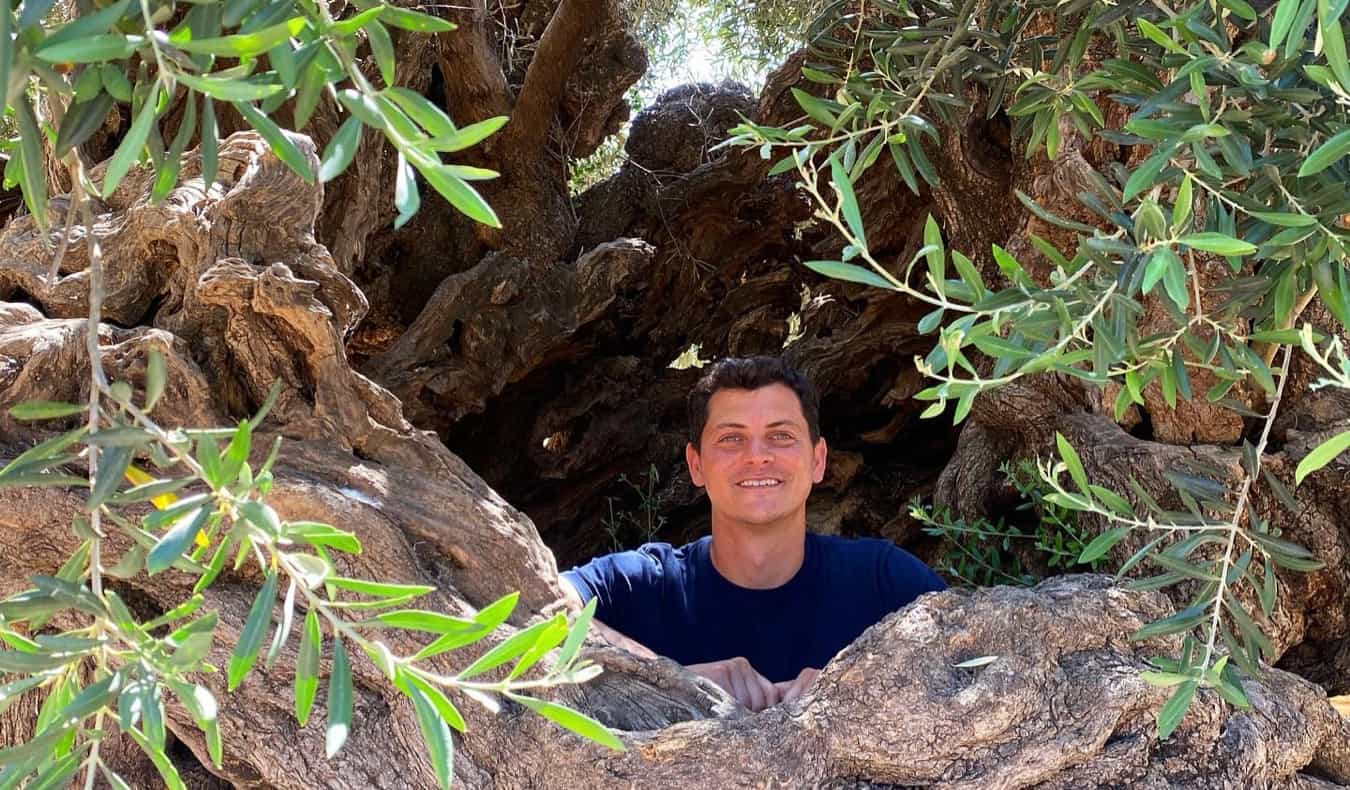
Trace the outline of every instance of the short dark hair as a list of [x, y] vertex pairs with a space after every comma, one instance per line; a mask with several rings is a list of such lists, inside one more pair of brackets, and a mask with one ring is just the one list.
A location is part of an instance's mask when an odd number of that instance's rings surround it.
[[714, 363], [705, 373], [687, 396], [687, 409], [691, 443], [699, 449], [701, 435], [708, 419], [708, 406], [712, 396], [719, 390], [728, 389], [754, 390], [775, 384], [782, 384], [790, 388], [798, 398], [813, 444], [819, 440], [819, 397], [816, 389], [808, 378], [780, 357], [773, 356], [727, 357]]

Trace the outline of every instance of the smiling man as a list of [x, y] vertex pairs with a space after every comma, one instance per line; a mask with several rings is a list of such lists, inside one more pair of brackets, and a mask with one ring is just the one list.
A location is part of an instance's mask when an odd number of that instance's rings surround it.
[[706, 489], [711, 508], [712, 534], [679, 548], [661, 542], [601, 557], [563, 574], [564, 587], [578, 604], [597, 598], [596, 617], [611, 629], [715, 682], [752, 711], [796, 698], [811, 684], [820, 668], [868, 627], [925, 592], [944, 589], [944, 583], [918, 559], [888, 541], [816, 535], [806, 530], [806, 502], [813, 485], [823, 480], [828, 450], [818, 428], [818, 396], [809, 380], [777, 357], [726, 358], [713, 365], [688, 396], [690, 439], [685, 455], [693, 483]]

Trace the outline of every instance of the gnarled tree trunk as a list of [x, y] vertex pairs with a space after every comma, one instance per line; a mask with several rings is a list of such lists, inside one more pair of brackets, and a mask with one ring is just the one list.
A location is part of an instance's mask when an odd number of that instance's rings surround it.
[[[367, 550], [342, 566], [345, 574], [437, 585], [426, 605], [461, 615], [515, 589], [522, 593], [515, 629], [558, 606], [557, 565], [602, 550], [606, 499], [666, 521], [656, 537], [677, 542], [703, 531], [706, 506], [680, 469], [685, 433], [682, 397], [698, 374], [665, 365], [693, 342], [708, 356], [778, 351], [796, 311], [804, 332], [786, 351], [821, 386], [833, 463], [809, 513], [816, 530], [884, 535], [928, 553], [903, 505], [914, 493], [931, 494], [968, 516], [996, 512], [1008, 499], [995, 472], [1000, 461], [1046, 451], [1056, 430], [1072, 437], [1094, 479], [1122, 484], [1128, 472], [1161, 497], [1169, 464], [1202, 460], [1235, 470], [1242, 425], [1200, 404], [1184, 415], [1149, 412], [1122, 426], [1111, 420], [1101, 393], [1048, 374], [981, 398], [961, 432], [919, 421], [911, 397], [922, 385], [909, 360], [932, 344], [915, 329], [923, 308], [900, 297], [818, 279], [793, 263], [839, 247], [788, 177], [767, 178], [768, 161], [711, 148], [743, 114], [774, 124], [796, 115], [788, 89], [799, 84], [800, 55], [788, 60], [756, 98], [740, 87], [693, 85], [670, 91], [634, 121], [621, 171], [575, 199], [567, 194], [567, 162], [592, 151], [628, 117], [623, 93], [645, 69], [645, 57], [610, 0], [529, 0], [490, 18], [480, 1], [458, 10], [460, 31], [399, 39], [401, 82], [434, 98], [461, 124], [510, 113], [513, 122], [464, 161], [504, 173], [486, 192], [506, 227], [492, 232], [429, 200], [408, 228], [392, 232], [392, 157], [369, 135], [353, 169], [326, 189], [301, 183], [253, 133], [237, 132], [223, 145], [218, 183], [202, 185], [197, 154], [185, 156], [182, 184], [159, 206], [149, 203], [151, 173], [133, 170], [87, 228], [75, 223], [59, 278], [46, 279], [51, 254], [29, 216], [13, 217], [0, 235], [0, 409], [25, 399], [82, 400], [88, 378], [81, 319], [87, 314], [87, 239], [101, 240], [108, 288], [99, 340], [109, 376], [141, 385], [149, 348], [168, 357], [171, 385], [155, 415], [168, 425], [219, 425], [252, 412], [276, 380], [285, 388], [263, 431], [286, 437], [273, 502], [284, 517], [332, 522], [357, 533]], [[926, 597], [872, 628], [835, 660], [803, 699], [753, 716], [669, 661], [639, 659], [597, 641], [588, 648], [607, 673], [562, 698], [621, 731], [631, 750], [620, 756], [583, 743], [509, 704], [496, 716], [468, 703], [469, 735], [457, 739], [456, 777], [465, 787], [675, 787], [931, 785], [949, 787], [1319, 787], [1350, 782], [1350, 732], [1314, 683], [1278, 669], [1246, 686], [1255, 708], [1236, 713], [1207, 690], [1171, 741], [1159, 743], [1153, 718], [1167, 693], [1139, 680], [1145, 657], [1176, 652], [1173, 640], [1130, 643], [1128, 633], [1174, 608], [1163, 594], [1126, 593], [1099, 577], [1065, 577], [1028, 590], [951, 591]], [[434, 783], [410, 706], [358, 655], [355, 733], [338, 759], [323, 761], [321, 726], [298, 727], [289, 711], [294, 649], [229, 695], [213, 675], [228, 749], [222, 769], [206, 768], [204, 743], [184, 710], [171, 709], [176, 756], [205, 787], [430, 787]], [[1073, 196], [1075, 158], [1053, 165], [1009, 150], [1006, 124], [978, 114], [948, 135], [937, 164], [944, 183], [916, 198], [879, 167], [859, 187], [875, 255], [908, 261], [927, 213], [936, 212], [953, 246], [981, 258], [993, 242], [1017, 251], [1035, 222], [1011, 197], [1015, 187], [1056, 208]], [[1273, 636], [1290, 669], [1339, 690], [1347, 663], [1346, 469], [1334, 465], [1305, 482], [1297, 514], [1257, 497], [1257, 510], [1328, 563], [1327, 571], [1284, 579]], [[0, 489], [0, 594], [24, 588], [28, 575], [54, 572], [76, 544], [69, 526], [83, 504], [74, 494]], [[1345, 424], [1344, 396], [1307, 390], [1311, 371], [1297, 369], [1267, 465], [1283, 479], [1320, 436]], [[222, 620], [213, 663], [224, 665], [259, 579], [226, 573], [207, 596]], [[191, 580], [172, 572], [116, 583], [146, 614], [164, 610], [189, 593]], [[0, 416], [0, 456], [11, 457], [48, 429]], [[333, 108], [322, 108], [301, 147], [311, 158], [338, 126]], [[16, 706], [0, 718], [0, 742], [25, 736], [33, 710]], [[109, 758], [151, 783], [134, 749], [116, 748]], [[620, 476], [646, 484], [646, 502], [625, 501]], [[448, 671], [486, 645], [435, 659]], [[1115, 151], [1083, 149], [1077, 155], [1096, 164]]]

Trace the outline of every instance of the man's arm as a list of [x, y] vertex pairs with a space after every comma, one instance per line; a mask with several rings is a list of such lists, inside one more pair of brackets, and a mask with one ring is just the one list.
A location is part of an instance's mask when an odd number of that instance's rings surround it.
[[[772, 683], [761, 675], [741, 656], [702, 664], [685, 665], [686, 669], [711, 681], [733, 696], [739, 704], [755, 712], [778, 703], [789, 686], [801, 680], [778, 684]], [[642, 657], [656, 658], [658, 654], [639, 642], [606, 625], [597, 618], [592, 618], [591, 632], [599, 635], [607, 642]], [[569, 579], [562, 575], [560, 581], [567, 607], [575, 611], [583, 608], [582, 598]]]

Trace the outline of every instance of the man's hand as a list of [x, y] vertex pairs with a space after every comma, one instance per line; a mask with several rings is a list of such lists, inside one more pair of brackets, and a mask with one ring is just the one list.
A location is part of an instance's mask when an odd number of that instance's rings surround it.
[[780, 693], [777, 686], [758, 673], [744, 657], [736, 657], [709, 663], [688, 665], [686, 669], [710, 680], [733, 696], [739, 704], [753, 711], [757, 712], [780, 702]]
[[802, 695], [814, 682], [819, 674], [819, 669], [807, 667], [802, 670], [794, 680], [780, 682], [774, 684], [779, 696], [780, 701], [784, 703], [792, 702]]

